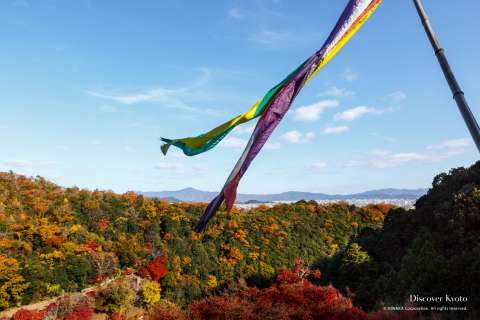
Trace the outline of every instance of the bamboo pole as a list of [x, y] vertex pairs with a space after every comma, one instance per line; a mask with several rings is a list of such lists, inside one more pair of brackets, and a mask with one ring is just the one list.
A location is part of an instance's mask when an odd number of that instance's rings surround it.
[[414, 0], [414, 3], [426, 33], [433, 48], [442, 70], [453, 94], [453, 98], [454, 98], [461, 114], [480, 153], [480, 130], [477, 122], [469, 107], [464, 95], [464, 93], [461, 89], [455, 77], [446, 57], [445, 53], [433, 31], [431, 24], [423, 6], [421, 0]]

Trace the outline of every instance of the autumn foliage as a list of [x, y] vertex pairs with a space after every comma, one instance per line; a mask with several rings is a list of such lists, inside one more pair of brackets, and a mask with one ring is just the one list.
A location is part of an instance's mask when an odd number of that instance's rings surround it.
[[321, 287], [312, 284], [307, 278], [311, 276], [318, 277], [319, 273], [308, 269], [301, 260], [298, 260], [293, 270], [282, 270], [279, 274], [276, 281], [271, 287], [263, 289], [255, 288], [243, 288], [234, 293], [222, 296], [211, 297], [192, 303], [189, 307], [191, 319], [196, 320], [216, 320], [227, 319], [250, 320], [288, 319], [307, 320], [327, 320], [396, 319], [413, 319], [414, 315], [405, 313], [398, 315], [388, 313], [368, 314], [354, 306], [349, 298], [342, 295], [332, 286]]
[[166, 302], [168, 303], [163, 303], [158, 305], [154, 308], [146, 315], [145, 319], [148, 320], [188, 320], [187, 312], [185, 312], [180, 308], [176, 305]]
[[[374, 313], [388, 303], [403, 305], [411, 292], [419, 291], [440, 295], [447, 293], [469, 296], [469, 310], [480, 310], [480, 284], [478, 271], [480, 264], [480, 162], [468, 169], [460, 168], [436, 177], [428, 194], [417, 201], [415, 209], [406, 210], [381, 203], [359, 207], [343, 202], [320, 204], [313, 201], [299, 201], [291, 204], [281, 203], [249, 209], [234, 208], [229, 214], [221, 208], [203, 233], [192, 231], [206, 207], [206, 203], [171, 203], [130, 192], [121, 195], [110, 191], [92, 191], [75, 188], [62, 188], [40, 177], [30, 178], [12, 173], [0, 173], [0, 311], [53, 298], [98, 285], [88, 304], [63, 299], [47, 310], [36, 311], [20, 310], [14, 315], [18, 319], [36, 319], [46, 313], [49, 319], [89, 319], [94, 313], [106, 313], [110, 317], [124, 317], [130, 310], [151, 311], [150, 319], [172, 319], [391, 319], [395, 315]], [[123, 276], [135, 279], [134, 284], [120, 285], [113, 280]], [[476, 320], [478, 313], [465, 315]]]
[[162, 256], [158, 256], [153, 260], [144, 268], [139, 271], [140, 275], [144, 277], [150, 277], [153, 281], [158, 281], [167, 275], [168, 271], [166, 267], [166, 261], [167, 261], [166, 257]]
[[342, 250], [348, 242], [349, 238], [365, 227], [378, 228], [387, 208], [372, 206], [364, 209], [341, 203], [321, 205], [315, 202], [300, 201], [294, 204], [278, 204], [272, 207], [266, 206], [246, 210], [235, 208], [230, 214], [221, 210], [203, 234], [196, 233], [193, 228], [206, 207], [206, 203], [169, 203], [164, 200], [153, 199], [131, 192], [117, 194], [110, 191], [90, 191], [77, 188], [62, 188], [40, 177], [30, 178], [12, 173], [0, 173], [0, 310], [48, 299], [66, 292], [75, 292], [90, 286], [101, 283], [118, 274], [134, 274], [160, 283], [161, 297], [184, 307], [194, 300], [220, 292], [244, 278], [250, 286], [265, 286], [272, 283], [279, 269], [293, 267], [295, 259], [300, 258], [311, 264], [322, 258], [332, 256]]
[[34, 311], [25, 309], [21, 309], [15, 313], [12, 318], [12, 320], [43, 320], [46, 314], [44, 311]]

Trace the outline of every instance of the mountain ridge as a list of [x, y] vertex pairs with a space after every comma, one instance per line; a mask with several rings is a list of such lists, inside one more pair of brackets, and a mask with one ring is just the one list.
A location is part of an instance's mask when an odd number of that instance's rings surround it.
[[[262, 194], [255, 194], [239, 193], [237, 196], [237, 203], [243, 203], [250, 201], [271, 202], [280, 201], [319, 200], [335, 200], [358, 199], [417, 199], [427, 193], [427, 188], [408, 189], [396, 188], [385, 188], [383, 189], [376, 189], [358, 193], [346, 194], [332, 194], [297, 191], [288, 191], [280, 193]], [[186, 202], [209, 202], [219, 193], [217, 192], [200, 190], [190, 187], [178, 190], [170, 191], [138, 191], [138, 193], [148, 197], [163, 199], [177, 199]]]

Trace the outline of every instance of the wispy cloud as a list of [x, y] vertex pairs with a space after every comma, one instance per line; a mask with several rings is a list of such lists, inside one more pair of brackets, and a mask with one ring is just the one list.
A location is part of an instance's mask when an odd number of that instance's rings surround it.
[[266, 29], [261, 30], [256, 32], [252, 34], [249, 38], [249, 40], [262, 45], [272, 47], [276, 47], [282, 45], [282, 46], [291, 42], [293, 36], [290, 32], [270, 30]]
[[178, 159], [185, 159], [189, 157], [186, 155], [181, 151], [177, 149], [171, 149], [167, 155], [167, 157]]
[[389, 136], [383, 135], [376, 132], [372, 132], [371, 134], [370, 132], [370, 135], [375, 137], [380, 138], [388, 142], [394, 142], [395, 140], [395, 139]]
[[322, 132], [324, 134], [337, 134], [344, 133], [350, 130], [348, 126], [337, 126], [335, 127], [329, 127], [325, 128]]
[[231, 7], [227, 12], [227, 16], [232, 19], [239, 20], [243, 19], [245, 17], [245, 13], [238, 7]]
[[314, 139], [316, 135], [315, 134], [314, 132], [309, 132], [305, 134], [302, 133], [296, 130], [292, 130], [294, 131], [289, 131], [280, 136], [280, 138], [290, 143], [297, 144], [301, 143], [305, 143]]
[[437, 157], [420, 153], [411, 152], [403, 153], [391, 153], [387, 151], [381, 153], [377, 151], [371, 155], [374, 157], [367, 162], [372, 166], [378, 168], [382, 168], [395, 167], [411, 163], [415, 163], [431, 161], [438, 161]]
[[280, 0], [255, 0], [247, 6], [239, 6], [243, 2], [238, 2], [238, 4], [233, 5], [229, 7], [226, 13], [228, 18], [234, 20], [248, 20], [249, 25], [254, 26], [261, 26], [265, 25], [266, 21], [273, 19], [277, 19], [286, 15], [282, 12], [278, 11], [275, 6]]
[[125, 146], [124, 149], [126, 152], [131, 153], [135, 153], [136, 151], [136, 149], [130, 146]]
[[235, 133], [240, 135], [247, 134], [251, 134], [253, 131], [255, 127], [255, 125], [249, 125], [247, 126], [239, 126], [235, 127], [232, 133]]
[[315, 162], [310, 165], [310, 168], [314, 170], [315, 171], [317, 171], [325, 169], [327, 167], [327, 163], [325, 162], [319, 161], [321, 162]]
[[344, 165], [349, 167], [356, 166], [362, 166], [366, 165], [375, 168], [387, 168], [418, 164], [425, 164], [437, 162], [447, 159], [454, 156], [462, 155], [471, 149], [472, 143], [467, 138], [463, 139], [453, 139], [444, 141], [438, 144], [425, 147], [424, 151], [393, 152], [382, 149], [375, 149], [370, 151], [367, 155], [365, 159], [355, 159], [348, 162]]
[[359, 107], [352, 108], [336, 114], [333, 118], [337, 121], [343, 120], [344, 121], [352, 121], [365, 115], [370, 114], [377, 114], [377, 115], [392, 111], [392, 109], [384, 109], [382, 110], [371, 107], [363, 106], [357, 106]]
[[281, 148], [281, 143], [277, 142], [269, 142], [268, 140], [264, 146], [265, 149], [268, 150], [277, 150]]
[[392, 103], [398, 103], [406, 99], [407, 97], [406, 93], [400, 90], [399, 90], [389, 94], [384, 97], [384, 100], [389, 102]]
[[160, 162], [155, 165], [154, 168], [160, 170], [169, 170], [173, 171], [177, 173], [181, 173], [185, 172], [184, 167], [185, 166], [181, 163], [175, 162]]
[[[236, 149], [243, 149], [247, 146], [248, 140], [246, 139], [233, 136], [227, 136], [220, 142], [219, 146], [223, 148]], [[263, 148], [266, 150], [277, 150], [281, 148], [281, 144], [279, 142], [273, 141], [267, 141], [264, 146]]]
[[[198, 109], [191, 106], [191, 103], [200, 101], [211, 100], [212, 96], [206, 91], [205, 87], [210, 77], [212, 71], [207, 68], [200, 68], [201, 76], [192, 85], [178, 88], [154, 87], [135, 91], [107, 90], [87, 90], [86, 93], [91, 96], [116, 102], [122, 104], [130, 105], [142, 103], [156, 103], [169, 108], [174, 108], [192, 112], [196, 112], [209, 115], [216, 115], [218, 111], [208, 108]], [[109, 110], [106, 107], [104, 111]]]
[[176, 100], [178, 96], [185, 92], [185, 89], [176, 89], [157, 88], [153, 89], [150, 89], [135, 93], [109, 93], [102, 91], [86, 91], [89, 95], [100, 98], [113, 101], [124, 104], [134, 104], [143, 102], [162, 101], [168, 102], [169, 101]]
[[227, 136], [220, 142], [219, 146], [225, 148], [239, 149], [243, 149], [246, 145], [248, 141], [245, 139], [233, 136]]
[[326, 97], [330, 97], [335, 99], [339, 99], [350, 96], [354, 95], [354, 92], [349, 90], [345, 88], [339, 88], [335, 86], [331, 86], [324, 91], [319, 94], [319, 96]]
[[51, 167], [59, 164], [58, 162], [54, 161], [42, 161], [38, 162], [23, 160], [7, 160], [2, 163], [7, 167], [18, 168], [40, 168]]
[[462, 149], [467, 148], [472, 146], [472, 139], [468, 138], [461, 138], [457, 139], [452, 139], [444, 141], [439, 144], [426, 146], [428, 147], [426, 148], [430, 150], [435, 149]]
[[268, 49], [276, 49], [303, 46], [309, 43], [312, 38], [317, 38], [321, 35], [317, 32], [314, 32], [306, 30], [281, 30], [269, 28], [261, 28], [258, 30], [254, 31], [247, 36], [247, 40], [261, 47]]
[[294, 110], [293, 109], [293, 114], [294, 120], [298, 121], [307, 122], [313, 122], [319, 119], [322, 112], [329, 108], [336, 108], [340, 103], [336, 100], [324, 100], [307, 106], [302, 106]]
[[343, 78], [347, 81], [351, 82], [357, 80], [359, 77], [359, 75], [351, 69], [348, 68], [343, 72], [342, 77]]

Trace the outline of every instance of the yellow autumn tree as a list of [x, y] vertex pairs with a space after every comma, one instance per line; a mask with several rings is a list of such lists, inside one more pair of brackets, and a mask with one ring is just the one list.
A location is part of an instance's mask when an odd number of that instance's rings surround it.
[[22, 276], [18, 274], [19, 268], [19, 264], [17, 260], [13, 258], [10, 258], [5, 255], [0, 254], [0, 310], [8, 308], [14, 306], [19, 306], [21, 302], [22, 293], [29, 285]]
[[161, 295], [161, 288], [159, 283], [155, 281], [148, 281], [143, 285], [142, 290], [142, 294], [143, 302], [148, 305], [151, 306], [158, 303], [160, 301]]

